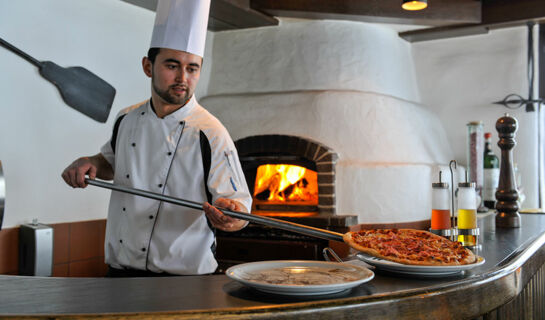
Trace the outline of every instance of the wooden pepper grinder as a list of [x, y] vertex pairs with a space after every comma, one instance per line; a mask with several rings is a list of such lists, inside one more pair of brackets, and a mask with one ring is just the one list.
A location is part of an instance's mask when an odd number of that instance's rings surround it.
[[496, 129], [500, 138], [498, 144], [501, 150], [501, 159], [499, 184], [495, 194], [497, 200], [496, 207], [497, 213], [495, 219], [497, 227], [516, 228], [520, 227], [520, 219], [518, 200], [518, 193], [514, 173], [512, 151], [516, 144], [514, 139], [517, 128], [517, 120], [506, 113], [503, 117], [499, 118], [496, 124]]

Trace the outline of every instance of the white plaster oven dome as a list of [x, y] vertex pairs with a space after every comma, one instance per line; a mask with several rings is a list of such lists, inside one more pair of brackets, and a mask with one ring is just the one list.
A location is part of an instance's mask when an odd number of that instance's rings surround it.
[[389, 29], [363, 23], [342, 21], [309, 21], [297, 22], [291, 21], [274, 27], [215, 33], [212, 54], [213, 62], [207, 95], [199, 101], [223, 122], [235, 140], [251, 136], [273, 134], [296, 136], [317, 141], [339, 154], [336, 169], [336, 205], [338, 214], [357, 214], [359, 223], [400, 223], [429, 220], [431, 212], [431, 182], [437, 178], [438, 165], [446, 165], [453, 156], [444, 129], [436, 116], [420, 106], [409, 45]]
[[207, 95], [215, 95], [297, 91], [302, 90], [334, 90], [368, 92], [397, 97], [409, 101], [420, 101], [411, 54], [410, 45], [390, 29], [366, 23], [343, 21], [303, 21], [295, 22], [282, 20], [280, 26], [219, 32], [214, 34], [212, 55], [213, 65]]

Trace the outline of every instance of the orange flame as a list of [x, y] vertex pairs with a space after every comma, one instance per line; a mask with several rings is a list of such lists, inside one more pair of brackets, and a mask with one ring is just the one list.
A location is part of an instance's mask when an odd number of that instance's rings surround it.
[[[293, 201], [302, 201], [317, 200], [318, 195], [317, 184], [317, 173], [312, 170], [307, 170], [306, 168], [294, 165], [278, 164], [266, 164], [258, 167], [254, 191], [254, 196], [262, 194], [266, 196], [268, 190], [268, 196], [266, 201], [280, 202]], [[265, 200], [262, 195], [261, 200]]]

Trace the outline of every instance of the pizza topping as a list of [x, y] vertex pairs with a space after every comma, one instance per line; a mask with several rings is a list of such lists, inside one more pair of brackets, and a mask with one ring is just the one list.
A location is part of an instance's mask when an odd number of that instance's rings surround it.
[[386, 256], [387, 255], [398, 256], [400, 255], [399, 252], [392, 247], [387, 247], [384, 252]]

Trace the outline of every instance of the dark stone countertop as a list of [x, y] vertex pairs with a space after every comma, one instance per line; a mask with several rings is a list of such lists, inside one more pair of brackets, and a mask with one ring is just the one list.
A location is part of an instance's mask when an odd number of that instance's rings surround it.
[[521, 229], [494, 229], [494, 216], [490, 215], [479, 220], [481, 231], [482, 249], [476, 253], [486, 258], [486, 263], [460, 275], [441, 278], [421, 278], [384, 273], [377, 271], [374, 279], [347, 292], [328, 296], [302, 297], [288, 297], [262, 293], [242, 285], [223, 275], [117, 279], [99, 278], [54, 278], [11, 276], [0, 276], [0, 318], [24, 316], [64, 317], [79, 318], [94, 317], [118, 319], [149, 317], [168, 319], [222, 318], [237, 319], [276, 319], [359, 318], [363, 315], [369, 319], [409, 319], [424, 314], [429, 318], [468, 318], [475, 317], [494, 309], [515, 297], [534, 274], [545, 262], [545, 214], [523, 214]]

